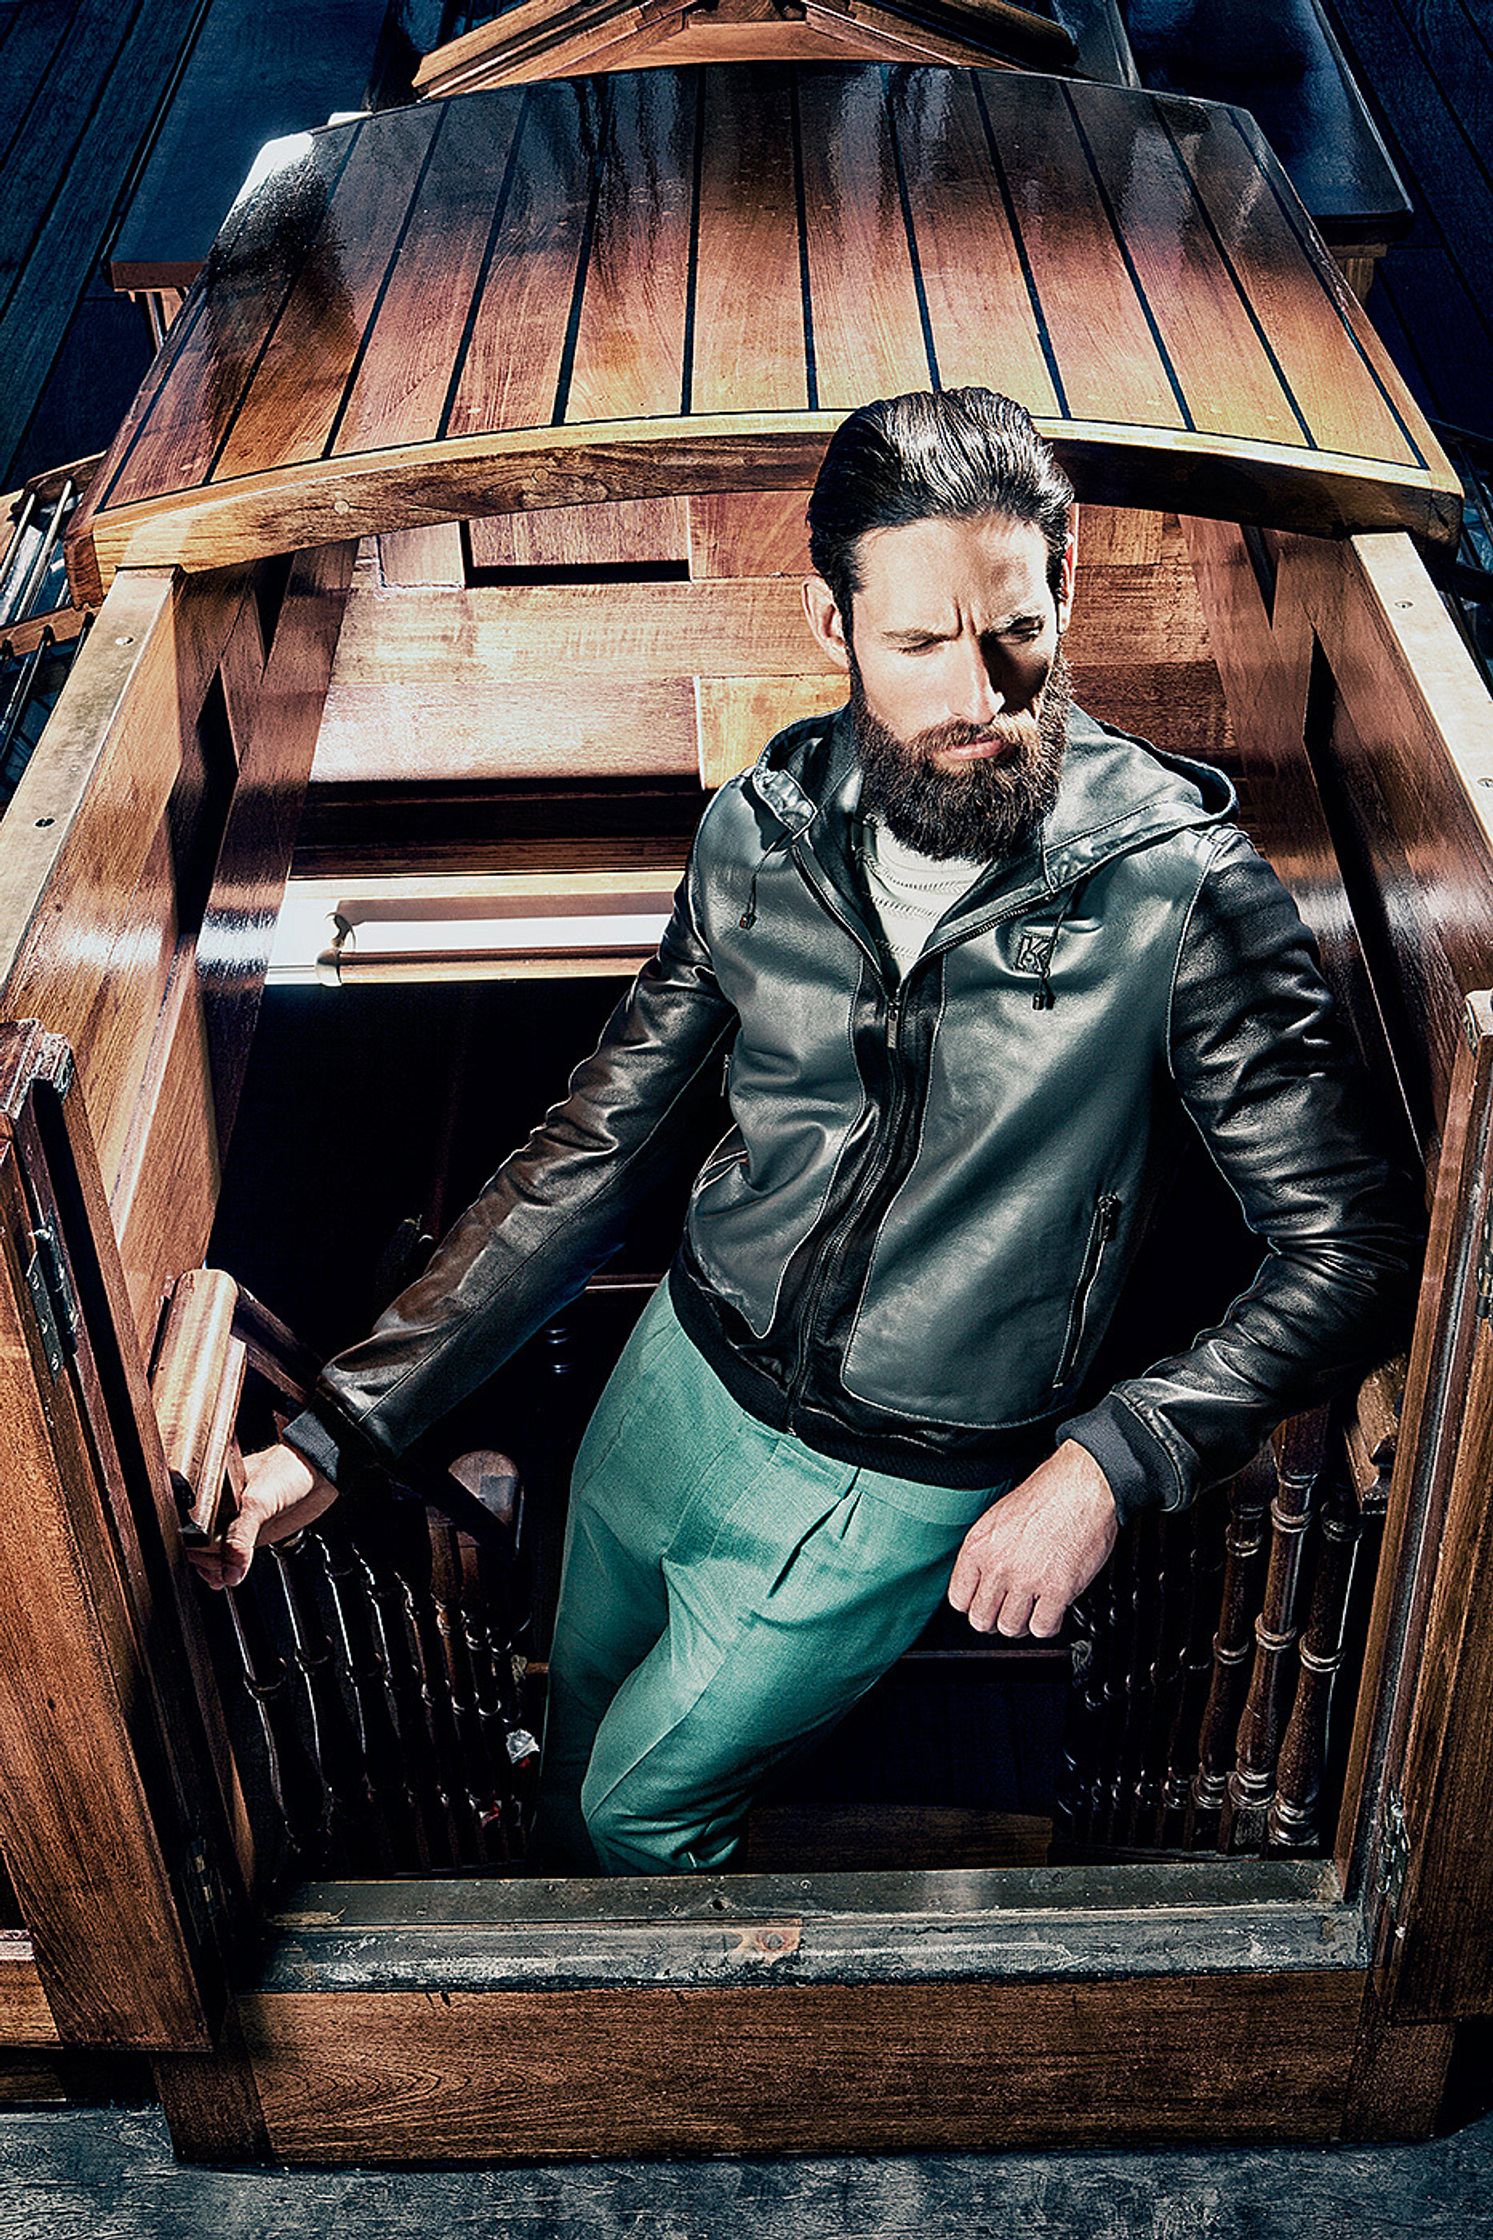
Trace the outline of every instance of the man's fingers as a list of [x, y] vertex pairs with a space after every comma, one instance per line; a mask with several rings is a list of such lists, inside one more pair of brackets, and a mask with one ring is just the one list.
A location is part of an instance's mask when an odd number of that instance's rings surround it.
[[1035, 1598], [1032, 1594], [1012, 1591], [1005, 1595], [996, 1619], [996, 1630], [1008, 1638], [1016, 1638], [1026, 1633], [1029, 1620], [1033, 1612]]
[[948, 1599], [954, 1608], [961, 1611], [967, 1611], [981, 1583], [981, 1567], [979, 1561], [968, 1540], [961, 1548], [951, 1575], [948, 1591]]
[[1068, 1604], [1060, 1598], [1050, 1595], [1043, 1595], [1038, 1598], [1029, 1622], [1029, 1629], [1032, 1636], [1038, 1639], [1053, 1639], [1060, 1633], [1066, 1615]]

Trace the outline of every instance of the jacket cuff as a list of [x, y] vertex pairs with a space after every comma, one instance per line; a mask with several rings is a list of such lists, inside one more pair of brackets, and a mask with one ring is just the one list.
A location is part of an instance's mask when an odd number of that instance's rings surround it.
[[1089, 1452], [1108, 1479], [1120, 1525], [1124, 1527], [1139, 1508], [1168, 1506], [1164, 1495], [1176, 1485], [1176, 1468], [1168, 1451], [1133, 1410], [1111, 1394], [1087, 1411], [1058, 1424], [1055, 1433], [1056, 1444], [1070, 1438]]
[[381, 1465], [381, 1459], [369, 1441], [343, 1420], [313, 1401], [286, 1424], [279, 1438], [293, 1447], [344, 1494], [360, 1475]]

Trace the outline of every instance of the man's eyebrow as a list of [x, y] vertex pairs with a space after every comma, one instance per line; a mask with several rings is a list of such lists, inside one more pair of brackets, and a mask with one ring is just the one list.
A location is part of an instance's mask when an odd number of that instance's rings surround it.
[[[885, 630], [881, 634], [886, 641], [896, 643], [918, 640], [934, 640], [948, 637], [954, 634], [932, 625], [924, 626], [911, 625]], [[1045, 618], [1040, 610], [1025, 610], [1016, 612], [992, 624], [984, 635], [999, 635], [1011, 629], [1031, 625], [1041, 625]]]

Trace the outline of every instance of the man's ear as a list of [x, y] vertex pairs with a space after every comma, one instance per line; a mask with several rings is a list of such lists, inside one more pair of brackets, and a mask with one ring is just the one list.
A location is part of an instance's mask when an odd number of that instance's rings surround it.
[[1059, 635], [1066, 633], [1071, 615], [1076, 579], [1076, 555], [1079, 515], [1079, 509], [1075, 502], [1070, 511], [1070, 529], [1064, 552], [1056, 602]]
[[849, 672], [849, 649], [839, 609], [827, 582], [819, 575], [811, 575], [803, 581], [802, 591], [804, 610], [809, 628], [821, 650], [836, 668]]

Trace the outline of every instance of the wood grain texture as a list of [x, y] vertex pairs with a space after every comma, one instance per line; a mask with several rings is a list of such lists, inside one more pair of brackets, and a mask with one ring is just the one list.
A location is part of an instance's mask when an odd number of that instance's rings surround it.
[[809, 482], [823, 442], [845, 408], [932, 382], [990, 382], [1027, 398], [1089, 497], [1335, 530], [1410, 524], [1431, 537], [1451, 535], [1459, 502], [1455, 479], [1260, 140], [1227, 111], [1134, 91], [983, 71], [787, 63], [645, 70], [482, 93], [324, 129], [274, 151], [261, 186], [242, 197], [70, 534], [74, 591], [96, 598], [117, 561], [200, 567], [349, 534], [403, 529], [499, 511]]
[[[1467, 1132], [1456, 1164], [1438, 1178], [1436, 1225], [1426, 1293], [1440, 1275], [1446, 1303], [1423, 1296], [1422, 1317], [1431, 1330], [1445, 1313], [1452, 1321], [1452, 1344], [1434, 1363], [1420, 1339], [1412, 1353], [1405, 1408], [1406, 1469], [1396, 1468], [1390, 1511], [1407, 1513], [1420, 1546], [1418, 1611], [1405, 1628], [1415, 1659], [1403, 1682], [1402, 1742], [1389, 1759], [1403, 1802], [1408, 1859], [1403, 1891], [1381, 1916], [1380, 1993], [1387, 2018], [1397, 2023], [1439, 2022], [1487, 2012], [1493, 1995], [1493, 1864], [1486, 1841], [1493, 1782], [1486, 1742], [1486, 1707], [1493, 1692], [1493, 1525], [1487, 1493], [1493, 1438], [1493, 1329], [1475, 1309], [1493, 1169], [1493, 998], [1481, 991], [1469, 1003], [1469, 1043], [1457, 1081], [1466, 1098]], [[1438, 1421], [1447, 1460], [1437, 1472], [1429, 1422]], [[1455, 1378], [1446, 1375], [1448, 1349], [1458, 1357]], [[1417, 1463], [1433, 1482], [1416, 1487]]]
[[[466, 526], [474, 569], [515, 568], [548, 569], [587, 568], [687, 561], [690, 550], [685, 499], [661, 498], [614, 505], [573, 506], [475, 518]], [[405, 576], [404, 581], [429, 580]]]
[[126, 1607], [128, 1596], [90, 1478], [86, 1441], [66, 1386], [52, 1381], [41, 1355], [19, 1255], [29, 1229], [12, 1140], [0, 1149], [4, 1217], [0, 1248], [0, 1419], [6, 1486], [26, 1493], [8, 1504], [5, 1565], [0, 1568], [0, 1725], [4, 1732], [0, 1809], [5, 1853], [61, 2036], [71, 2042], [155, 2045], [206, 2043], [208, 2030], [176, 1893], [137, 1756], [144, 1705], [131, 1700], [144, 1681]]
[[552, 0], [520, 0], [520, 4], [427, 53], [414, 79], [417, 90], [429, 97], [446, 97], [486, 87], [592, 71], [717, 60], [767, 62], [786, 59], [940, 59], [1041, 69], [1069, 68], [1075, 59], [1074, 37], [1052, 17], [994, 0], [964, 6], [960, 0], [911, 0], [891, 9], [870, 0], [811, 0], [797, 17], [786, 17], [766, 0], [586, 0], [557, 8]]
[[0, 1937], [0, 2047], [56, 2047], [61, 2041], [34, 1957], [29, 1937], [19, 1932], [8, 1932]]
[[935, 1986], [781, 1985], [704, 1991], [657, 1989], [516, 1993], [264, 1994], [239, 2003], [270, 2144], [284, 2160], [371, 2163], [436, 2157], [462, 2161], [672, 2153], [878, 2152], [1152, 2139], [1332, 2138], [1338, 2127], [1364, 1979], [1350, 1970], [1294, 1976]]

